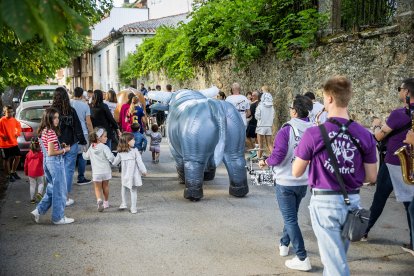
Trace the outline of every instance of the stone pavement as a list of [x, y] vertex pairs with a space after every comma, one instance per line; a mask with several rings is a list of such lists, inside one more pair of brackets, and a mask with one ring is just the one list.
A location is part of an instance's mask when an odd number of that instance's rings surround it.
[[[204, 184], [204, 198], [199, 202], [191, 202], [183, 198], [183, 186], [177, 182], [174, 163], [164, 140], [162, 147], [160, 164], [152, 164], [149, 152], [144, 153], [143, 158], [149, 172], [138, 192], [138, 214], [133, 215], [127, 211], [118, 211], [121, 190], [119, 173], [114, 169], [110, 187], [110, 209], [102, 213], [97, 212], [92, 185], [74, 186], [73, 198], [77, 202], [66, 210], [67, 216], [75, 218], [74, 225], [57, 226], [50, 224], [50, 212], [41, 219], [41, 225], [31, 222], [30, 212], [35, 207], [29, 203], [29, 185], [26, 179], [11, 184], [1, 205], [0, 222], [0, 275], [216, 275], [321, 275], [322, 269], [315, 237], [312, 231], [308, 209], [309, 193], [301, 205], [300, 223], [313, 269], [308, 273], [289, 270], [284, 265], [285, 258], [279, 257], [277, 249], [279, 235], [282, 230], [282, 219], [271, 187], [251, 187], [250, 192], [245, 198], [229, 197], [227, 172], [223, 166], [218, 169], [216, 179]], [[390, 199], [383, 214], [371, 233], [369, 242], [358, 242], [351, 245], [348, 255], [352, 275], [414, 275], [414, 256], [402, 251], [400, 245], [408, 240], [408, 229], [402, 204], [395, 203], [395, 197]], [[362, 200], [364, 207], [369, 207], [375, 187], [363, 187]]]

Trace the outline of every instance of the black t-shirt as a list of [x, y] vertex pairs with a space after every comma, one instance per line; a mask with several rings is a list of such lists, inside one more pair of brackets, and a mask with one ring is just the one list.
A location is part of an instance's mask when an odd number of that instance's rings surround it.
[[248, 124], [250, 126], [257, 126], [257, 121], [255, 117], [256, 108], [257, 108], [259, 101], [255, 101], [257, 102], [251, 104], [250, 107], [251, 119]]

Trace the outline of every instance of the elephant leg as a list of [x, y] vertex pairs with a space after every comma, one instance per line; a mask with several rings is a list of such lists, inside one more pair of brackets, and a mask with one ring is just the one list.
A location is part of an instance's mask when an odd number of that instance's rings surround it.
[[178, 176], [178, 180], [180, 184], [185, 184], [185, 178], [184, 163], [182, 159], [178, 161], [176, 161], [176, 168]]
[[197, 161], [184, 161], [185, 183], [186, 187], [184, 191], [184, 198], [188, 199], [192, 201], [196, 201], [200, 200], [203, 196], [203, 191], [202, 187], [203, 183], [203, 176], [205, 165], [205, 163], [201, 163]]
[[209, 181], [213, 180], [215, 176], [216, 168], [214, 164], [214, 156], [212, 156], [209, 160], [209, 161], [204, 172], [204, 181]]
[[224, 163], [227, 169], [229, 175], [230, 181], [229, 194], [238, 197], [242, 197], [249, 193], [249, 189], [247, 179], [247, 173], [245, 167], [246, 162], [244, 158], [233, 154], [225, 153], [224, 158]]

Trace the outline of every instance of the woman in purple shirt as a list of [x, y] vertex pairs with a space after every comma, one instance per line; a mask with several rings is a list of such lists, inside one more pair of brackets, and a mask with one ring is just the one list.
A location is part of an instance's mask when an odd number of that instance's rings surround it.
[[274, 148], [269, 158], [265, 161], [261, 160], [259, 163], [260, 168], [266, 165], [273, 167], [273, 172], [276, 179], [276, 184], [275, 188], [277, 201], [284, 220], [284, 226], [282, 235], [279, 246], [279, 252], [280, 256], [287, 256], [289, 252], [289, 246], [291, 243], [296, 255], [293, 259], [285, 261], [285, 264], [288, 268], [305, 271], [311, 270], [311, 264], [306, 252], [302, 234], [298, 224], [298, 212], [300, 203], [306, 194], [308, 181], [307, 172], [301, 178], [295, 178], [292, 174], [292, 163], [294, 159], [294, 150], [297, 146], [305, 130], [313, 125], [308, 118], [309, 112], [312, 108], [312, 101], [305, 96], [297, 95], [290, 107], [290, 114], [291, 120], [284, 124], [278, 133], [274, 141]]
[[[354, 122], [349, 125], [346, 133], [341, 130], [349, 120], [349, 116], [347, 108], [352, 95], [351, 83], [346, 77], [337, 76], [328, 80], [323, 86], [324, 102], [325, 109], [328, 113], [328, 120], [324, 125], [331, 140], [331, 147], [336, 157], [340, 173], [344, 179], [345, 187], [349, 195], [350, 205], [345, 204], [343, 196], [340, 190], [340, 186], [335, 176], [333, 168], [318, 127], [311, 127], [304, 134], [295, 151], [296, 158], [292, 167], [292, 175], [298, 177], [303, 176], [309, 164], [309, 183], [312, 189], [312, 194], [309, 207], [312, 226], [317, 240], [321, 258], [324, 268], [323, 275], [350, 275], [346, 256], [350, 241], [342, 238], [341, 233], [348, 211], [359, 208], [360, 199], [359, 188], [366, 182], [376, 182], [376, 144], [371, 134], [362, 126]], [[341, 128], [336, 123], [342, 124]], [[354, 145], [354, 141], [359, 144]]]

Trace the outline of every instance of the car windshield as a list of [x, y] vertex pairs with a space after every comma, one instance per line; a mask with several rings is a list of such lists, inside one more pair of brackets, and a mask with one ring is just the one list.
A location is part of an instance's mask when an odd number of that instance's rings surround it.
[[54, 89], [50, 90], [44, 89], [40, 89], [36, 90], [26, 90], [26, 91], [22, 100], [24, 102], [34, 101], [41, 100], [52, 100], [53, 98]]
[[32, 108], [29, 108], [21, 110], [20, 114], [18, 119], [26, 121], [35, 122], [39, 122], [39, 124], [41, 120], [45, 109], [44, 107], [36, 107]]

